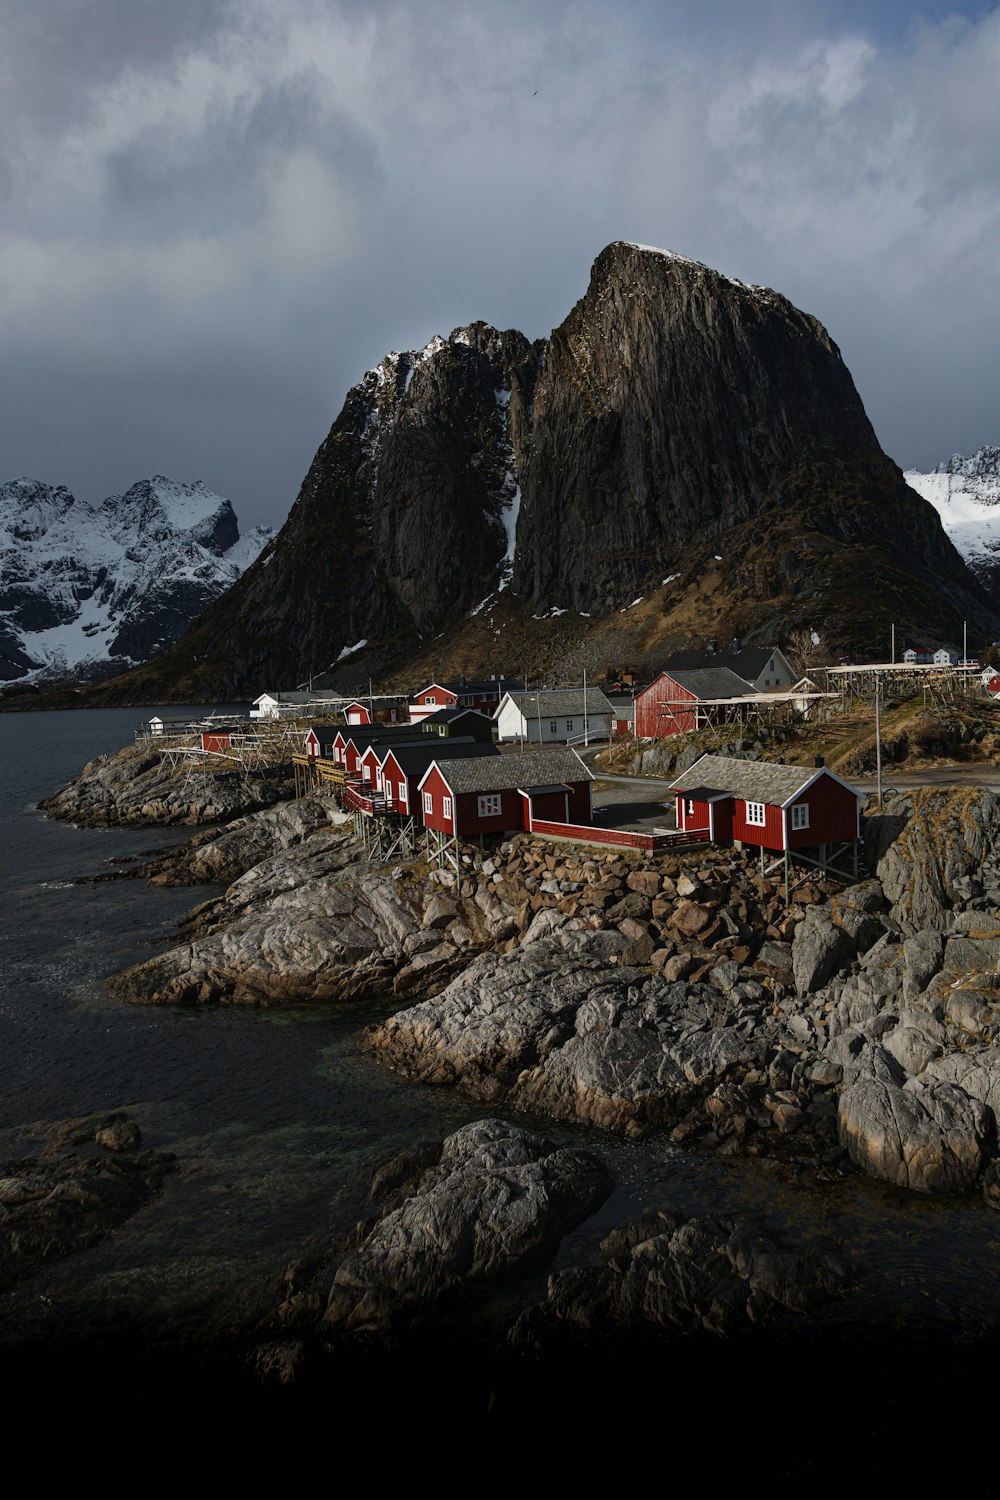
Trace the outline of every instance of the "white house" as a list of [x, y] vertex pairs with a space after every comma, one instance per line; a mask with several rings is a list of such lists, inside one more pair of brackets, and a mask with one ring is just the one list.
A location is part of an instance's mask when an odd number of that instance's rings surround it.
[[610, 739], [615, 710], [601, 689], [588, 688], [585, 695], [582, 689], [542, 690], [538, 692], [505, 692], [494, 715], [500, 742], [561, 743], [577, 743]]
[[314, 713], [329, 713], [339, 710], [343, 704], [343, 697], [328, 693], [300, 691], [274, 691], [259, 695], [253, 702], [249, 716], [253, 719], [273, 719], [306, 717]]

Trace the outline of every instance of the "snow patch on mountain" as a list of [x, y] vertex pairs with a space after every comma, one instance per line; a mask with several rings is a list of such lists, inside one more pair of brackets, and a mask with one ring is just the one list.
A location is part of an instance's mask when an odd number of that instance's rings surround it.
[[68, 489], [21, 477], [0, 486], [0, 681], [63, 677], [94, 678], [142, 661], [178, 638], [196, 615], [237, 580], [272, 537], [271, 529], [260, 527], [241, 538], [233, 505], [198, 482], [188, 485], [158, 474], [94, 505], [76, 499]]
[[1000, 565], [1000, 447], [984, 446], [968, 459], [958, 453], [928, 474], [913, 470], [903, 473], [907, 484], [932, 504], [938, 512], [945, 531], [971, 570], [984, 582], [994, 584]]

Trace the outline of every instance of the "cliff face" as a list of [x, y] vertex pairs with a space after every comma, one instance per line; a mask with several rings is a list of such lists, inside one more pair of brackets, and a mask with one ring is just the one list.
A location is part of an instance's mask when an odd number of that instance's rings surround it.
[[[532, 616], [555, 610], [605, 618], [684, 570], [690, 599], [672, 627], [712, 634], [735, 628], [775, 632], [808, 616], [831, 644], [868, 650], [872, 632], [912, 617], [946, 637], [965, 618], [987, 632], [997, 623], [930, 506], [919, 500], [880, 449], [839, 351], [820, 324], [771, 290], [743, 285], [680, 256], [617, 242], [598, 256], [586, 294], [548, 340], [532, 345], [522, 335], [475, 324], [414, 353], [389, 355], [355, 387], [312, 465], [284, 529], [242, 579], [140, 677], [122, 679], [125, 692], [222, 696], [293, 684], [351, 655], [360, 643], [382, 642], [376, 672], [446, 631], [453, 643], [480, 603], [491, 595], [530, 630]], [[722, 559], [724, 578], [712, 601], [696, 591], [699, 572]], [[524, 666], [493, 655], [481, 668]]]
[[[588, 292], [550, 339], [536, 395], [532, 454], [525, 480], [513, 588], [530, 600], [594, 612], [624, 603], [695, 538], [709, 544], [745, 521], [762, 521], [794, 505], [798, 525], [840, 531], [844, 540], [889, 539], [902, 516], [886, 514], [886, 505], [911, 511], [898, 471], [882, 453], [840, 353], [820, 324], [771, 290], [746, 286], [681, 257], [618, 243], [605, 250], [595, 263]], [[919, 537], [943, 561], [947, 552], [932, 517], [925, 514]], [[870, 501], [864, 517], [851, 516], [854, 501]], [[835, 481], [838, 512], [828, 502]]]

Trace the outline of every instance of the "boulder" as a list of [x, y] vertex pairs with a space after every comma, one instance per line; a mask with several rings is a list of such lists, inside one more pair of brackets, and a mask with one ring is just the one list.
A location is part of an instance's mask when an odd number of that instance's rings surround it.
[[602, 1162], [591, 1153], [576, 1147], [560, 1148], [538, 1136], [497, 1119], [484, 1119], [463, 1127], [444, 1141], [437, 1162], [422, 1173], [404, 1202], [376, 1223], [336, 1270], [323, 1319], [327, 1332], [387, 1327], [477, 1283], [508, 1278], [543, 1266], [565, 1233], [596, 1210], [615, 1186]]
[[925, 1193], [950, 1193], [971, 1188], [982, 1173], [992, 1120], [986, 1108], [952, 1083], [933, 1082], [923, 1087], [913, 1079], [903, 1088], [904, 1075], [896, 1060], [881, 1047], [869, 1046], [855, 1081], [841, 1095], [838, 1113], [839, 1139], [857, 1166], [867, 1174], [897, 1186]]

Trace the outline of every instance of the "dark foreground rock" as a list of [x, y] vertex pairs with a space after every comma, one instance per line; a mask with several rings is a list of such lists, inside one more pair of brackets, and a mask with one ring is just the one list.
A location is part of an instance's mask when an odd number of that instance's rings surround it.
[[50, 816], [84, 826], [131, 825], [135, 826], [194, 825], [223, 822], [290, 797], [292, 789], [287, 770], [279, 767], [265, 775], [247, 777], [236, 771], [203, 773], [172, 769], [159, 750], [129, 745], [112, 756], [100, 756], [91, 761], [71, 784], [39, 802], [39, 808]]
[[541, 1351], [554, 1342], [599, 1336], [644, 1335], [653, 1331], [688, 1334], [698, 1332], [729, 1336], [785, 1319], [789, 1314], [810, 1314], [846, 1288], [853, 1278], [849, 1264], [841, 1254], [795, 1248], [757, 1216], [684, 1217], [662, 1209], [610, 1234], [601, 1246], [607, 1265], [570, 1268], [550, 1276], [546, 1300], [525, 1310], [508, 1333], [512, 1348]]
[[35, 1273], [43, 1264], [94, 1245], [161, 1191], [164, 1176], [172, 1170], [174, 1158], [168, 1154], [132, 1155], [141, 1142], [140, 1130], [121, 1110], [78, 1119], [53, 1128], [51, 1144], [41, 1154], [0, 1162], [0, 1288], [6, 1288]]
[[501, 1120], [486, 1119], [467, 1125], [443, 1140], [405, 1150], [377, 1167], [372, 1178], [373, 1201], [390, 1196], [375, 1221], [358, 1225], [354, 1247], [340, 1259], [330, 1281], [328, 1270], [303, 1287], [296, 1269], [288, 1277], [293, 1289], [263, 1331], [286, 1333], [281, 1340], [270, 1339], [255, 1352], [255, 1365], [263, 1377], [283, 1384], [295, 1376], [305, 1336], [326, 1340], [410, 1326], [441, 1303], [543, 1268], [565, 1233], [595, 1212], [613, 1189], [613, 1180], [597, 1155], [576, 1147], [562, 1147]]
[[335, 1267], [289, 1268], [289, 1294], [265, 1323], [251, 1361], [258, 1378], [271, 1387], [295, 1384], [315, 1373], [322, 1359], [342, 1360], [350, 1349], [390, 1346], [405, 1353], [411, 1339], [442, 1331], [441, 1314], [459, 1301], [489, 1342], [511, 1354], [546, 1354], [573, 1339], [707, 1333], [729, 1335], [773, 1325], [785, 1327], [814, 1314], [853, 1281], [852, 1271], [839, 1253], [795, 1247], [756, 1216], [683, 1217], [664, 1209], [612, 1231], [600, 1246], [604, 1263], [574, 1266], [551, 1275], [545, 1300], [532, 1303], [512, 1321], [511, 1299], [494, 1297], [505, 1284], [538, 1275], [565, 1234], [599, 1208], [614, 1187], [598, 1155], [575, 1147], [561, 1147], [495, 1118], [466, 1125], [442, 1142], [418, 1142], [375, 1166], [371, 1181], [371, 1201], [388, 1198], [378, 1219], [358, 1225], [353, 1246]]

